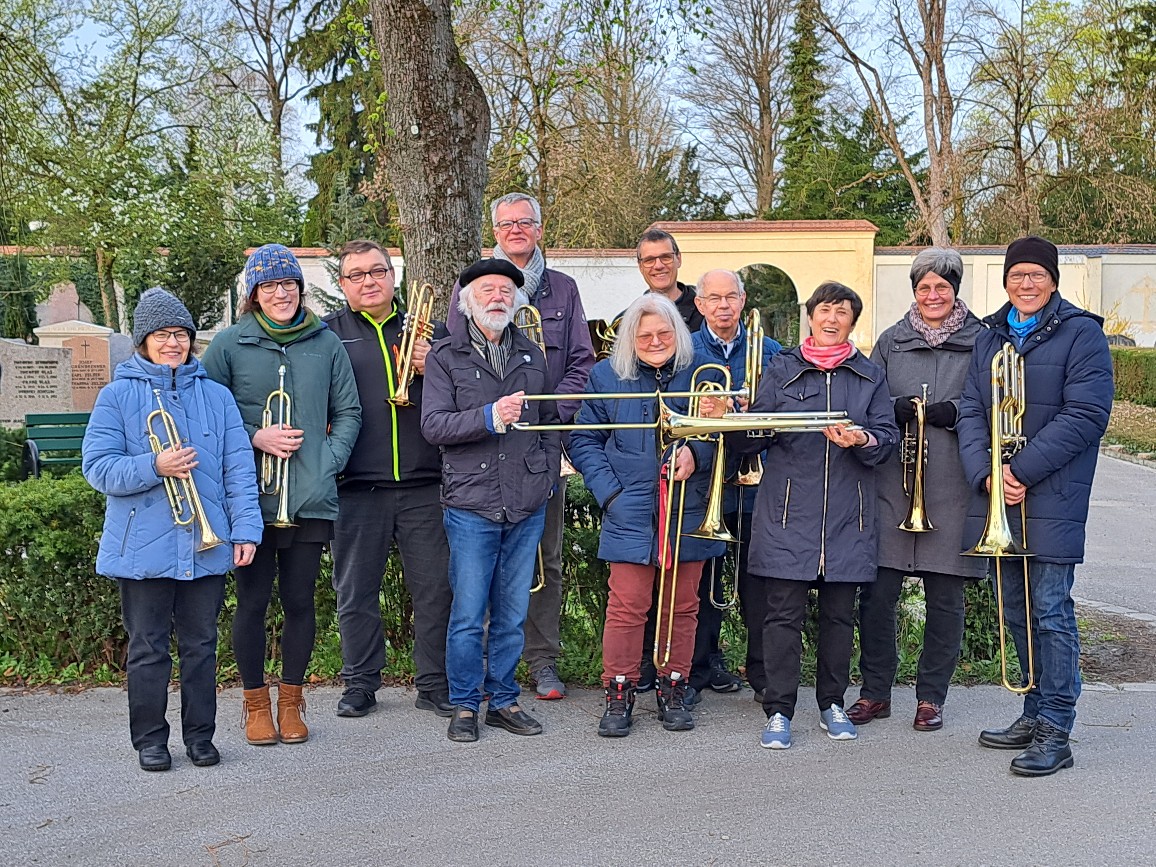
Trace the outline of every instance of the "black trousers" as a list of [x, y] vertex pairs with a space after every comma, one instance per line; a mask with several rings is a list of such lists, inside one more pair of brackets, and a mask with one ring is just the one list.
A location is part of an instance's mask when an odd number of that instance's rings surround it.
[[[766, 594], [767, 614], [763, 629], [764, 659], [773, 662], [766, 666], [767, 682], [763, 707], [768, 717], [778, 712], [792, 719], [797, 701], [802, 652], [802, 634], [807, 612], [808, 593], [814, 582], [769, 578], [764, 578]], [[819, 602], [816, 695], [820, 710], [825, 710], [833, 704], [843, 706], [845, 692], [849, 682], [849, 668], [854, 636], [854, 613], [857, 585], [852, 583], [821, 581], [817, 582]]]
[[[738, 579], [739, 606], [747, 633], [746, 677], [751, 687], [757, 691], [766, 686], [766, 674], [764, 669], [762, 631], [766, 615], [764, 580], [747, 572], [747, 557], [751, 536], [751, 514], [744, 514], [740, 529], [737, 513], [729, 513], [724, 518], [724, 523], [733, 533], [738, 531], [741, 543], [739, 550]], [[709, 677], [712, 659], [720, 653], [719, 643], [724, 612], [713, 605], [710, 598], [712, 585], [715, 599], [720, 601], [730, 595], [734, 575], [725, 567], [726, 556], [705, 563], [700, 587], [700, 607], [690, 681], [690, 685], [700, 690], [706, 687]]]
[[396, 541], [402, 560], [404, 579], [413, 602], [415, 683], [419, 691], [448, 692], [445, 663], [447, 629], [452, 598], [448, 576], [449, 551], [443, 521], [439, 483], [410, 487], [375, 487], [371, 489], [339, 491], [340, 515], [335, 527], [333, 585], [336, 592], [343, 663], [342, 677], [346, 686], [375, 691], [381, 686], [381, 672], [386, 662], [380, 598], [381, 586], [391, 548]]
[[264, 541], [258, 546], [252, 564], [235, 569], [237, 602], [232, 635], [235, 657], [245, 690], [259, 688], [265, 685], [265, 662], [267, 654], [266, 618], [275, 579], [284, 616], [281, 638], [282, 669], [280, 681], [301, 686], [314, 647], [316, 627], [315, 593], [323, 546], [321, 542], [293, 541], [283, 548], [277, 544], [293, 537], [289, 532], [276, 533], [272, 527], [266, 527]]
[[131, 741], [135, 749], [168, 744], [170, 730], [166, 717], [169, 684], [172, 672], [171, 641], [175, 632], [179, 657], [182, 735], [185, 745], [212, 739], [215, 733], [217, 620], [223, 603], [225, 580], [223, 575], [184, 581], [170, 579], [118, 580], [124, 624], [128, 637], [127, 679]]
[[[928, 701], [942, 707], [959, 658], [965, 623], [964, 593], [966, 580], [961, 576], [924, 572], [914, 574], [922, 579], [927, 603], [922, 652], [919, 659], [916, 692], [917, 701]], [[861, 697], [881, 701], [889, 701], [898, 666], [897, 641], [897, 608], [905, 575], [903, 571], [880, 567], [876, 582], [862, 585], [859, 592], [860, 668], [863, 680]]]

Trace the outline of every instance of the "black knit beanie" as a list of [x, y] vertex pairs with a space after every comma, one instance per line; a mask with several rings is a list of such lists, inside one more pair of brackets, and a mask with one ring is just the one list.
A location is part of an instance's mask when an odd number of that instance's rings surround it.
[[1008, 245], [1003, 266], [1003, 281], [1006, 288], [1008, 271], [1015, 265], [1022, 263], [1030, 263], [1039, 265], [1048, 271], [1057, 287], [1060, 281], [1058, 266], [1058, 249], [1054, 244], [1038, 236], [1028, 236], [1016, 240]]

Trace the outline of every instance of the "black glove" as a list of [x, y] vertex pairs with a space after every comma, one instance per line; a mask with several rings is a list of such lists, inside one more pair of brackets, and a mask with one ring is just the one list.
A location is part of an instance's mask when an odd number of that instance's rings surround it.
[[902, 427], [915, 419], [915, 408], [912, 401], [916, 399], [915, 395], [903, 397], [895, 399], [894, 411], [897, 424]]
[[954, 404], [948, 401], [929, 404], [926, 408], [925, 413], [926, 424], [943, 428], [954, 426], [957, 419], [957, 410]]

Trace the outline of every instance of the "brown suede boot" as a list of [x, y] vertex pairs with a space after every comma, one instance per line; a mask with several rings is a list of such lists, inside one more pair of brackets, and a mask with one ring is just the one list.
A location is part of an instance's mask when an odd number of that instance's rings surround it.
[[306, 704], [303, 695], [303, 686], [281, 683], [279, 687], [277, 706], [277, 724], [280, 731], [280, 738], [283, 743], [302, 743], [308, 739], [309, 732], [303, 718], [305, 714]]
[[244, 707], [242, 721], [245, 726], [246, 738], [250, 745], [269, 745], [278, 743], [278, 735], [273, 721], [271, 709], [270, 689], [268, 685], [259, 688], [244, 690]]

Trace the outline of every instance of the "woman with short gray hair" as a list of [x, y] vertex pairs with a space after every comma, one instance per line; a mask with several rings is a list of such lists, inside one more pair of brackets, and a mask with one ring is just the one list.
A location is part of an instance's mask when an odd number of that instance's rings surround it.
[[885, 369], [897, 423], [909, 436], [908, 459], [914, 461], [917, 431], [915, 399], [925, 400], [923, 514], [934, 530], [917, 531], [901, 529], [911, 512], [915, 465], [893, 460], [879, 467], [879, 568], [876, 582], [861, 586], [859, 602], [862, 689], [847, 715], [859, 726], [891, 714], [891, 689], [897, 672], [896, 611], [905, 575], [921, 579], [927, 603], [923, 647], [917, 667], [915, 730], [934, 731], [943, 727], [942, 707], [958, 660], [964, 628], [964, 581], [983, 577], [986, 566], [984, 559], [960, 556], [963, 522], [970, 495], [963, 473], [955, 428], [958, 406], [975, 341], [983, 326], [958, 296], [964, 267], [957, 250], [934, 247], [919, 252], [909, 272], [915, 300], [903, 318], [880, 335], [871, 357]]

